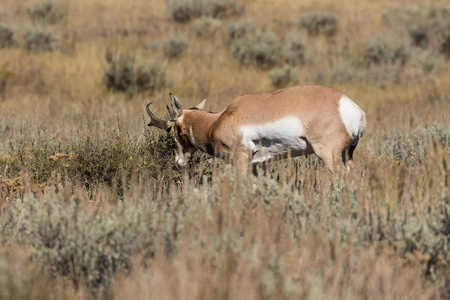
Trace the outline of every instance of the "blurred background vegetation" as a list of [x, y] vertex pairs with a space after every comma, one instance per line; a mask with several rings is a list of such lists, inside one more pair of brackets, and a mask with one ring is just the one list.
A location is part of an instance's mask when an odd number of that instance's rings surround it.
[[[450, 4], [446, 1], [393, 1], [195, 0], [109, 1], [88, 0], [2, 0], [0, 10], [0, 299], [84, 299], [88, 298], [223, 299], [338, 299], [387, 298], [450, 299], [450, 146]], [[157, 115], [164, 116], [169, 92], [175, 93], [187, 108], [196, 104], [208, 97], [207, 109], [220, 112], [235, 96], [291, 86], [320, 84], [336, 87], [355, 101], [366, 113], [368, 126], [355, 154], [355, 170], [344, 178], [334, 178], [315, 157], [273, 163], [268, 174], [254, 177], [235, 174], [231, 168], [197, 153], [185, 173], [174, 164], [170, 137], [146, 126], [145, 104], [152, 101]]]

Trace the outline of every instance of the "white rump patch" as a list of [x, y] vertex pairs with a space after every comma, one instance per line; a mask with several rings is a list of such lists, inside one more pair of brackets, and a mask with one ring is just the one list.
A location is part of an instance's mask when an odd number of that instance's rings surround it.
[[339, 110], [341, 118], [343, 122], [348, 133], [353, 141], [357, 141], [362, 136], [365, 126], [365, 122], [361, 121], [366, 118], [364, 113], [352, 100], [343, 95], [339, 101]]
[[253, 153], [252, 163], [262, 162], [274, 158], [286, 158], [289, 151], [292, 158], [293, 157], [313, 153], [311, 145], [302, 136], [304, 131], [301, 121], [295, 117], [287, 117], [275, 122], [261, 125], [254, 125], [244, 126], [241, 128], [242, 138], [242, 142], [245, 147]]

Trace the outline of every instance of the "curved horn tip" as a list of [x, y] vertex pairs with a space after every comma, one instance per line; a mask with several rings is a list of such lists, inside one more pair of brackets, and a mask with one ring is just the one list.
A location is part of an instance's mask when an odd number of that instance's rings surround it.
[[153, 113], [150, 111], [149, 106], [154, 102], [149, 102], [146, 106], [146, 110], [150, 117], [152, 117]]

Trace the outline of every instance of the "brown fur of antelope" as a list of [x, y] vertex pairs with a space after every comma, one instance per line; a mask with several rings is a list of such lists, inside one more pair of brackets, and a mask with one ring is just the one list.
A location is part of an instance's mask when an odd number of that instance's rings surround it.
[[171, 117], [168, 121], [157, 118], [149, 109], [151, 103], [147, 104], [146, 110], [152, 120], [148, 125], [169, 131], [173, 136], [177, 146], [175, 150], [176, 160], [181, 167], [186, 166], [191, 155], [198, 149], [212, 156], [224, 159], [233, 164], [241, 171], [245, 171], [250, 163], [254, 165], [258, 163], [278, 158], [302, 156], [314, 153], [320, 157], [331, 172], [340, 160], [344, 165], [352, 163], [354, 150], [363, 134], [366, 125], [365, 114], [352, 100], [336, 89], [320, 86], [305, 86], [303, 87], [293, 87], [260, 94], [247, 94], [235, 97], [225, 110], [219, 113], [211, 113], [204, 110], [206, 98], [196, 107], [184, 111], [179, 99], [175, 95], [170, 94], [172, 110], [168, 108]]

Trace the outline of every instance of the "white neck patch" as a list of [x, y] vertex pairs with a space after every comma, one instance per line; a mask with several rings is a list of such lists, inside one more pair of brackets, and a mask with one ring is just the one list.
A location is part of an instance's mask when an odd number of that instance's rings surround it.
[[195, 139], [194, 136], [192, 128], [192, 126], [190, 126], [190, 133], [191, 143], [196, 147]]

